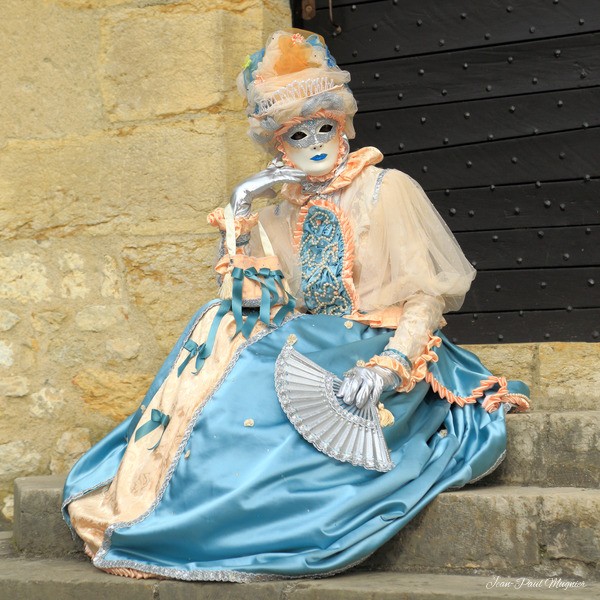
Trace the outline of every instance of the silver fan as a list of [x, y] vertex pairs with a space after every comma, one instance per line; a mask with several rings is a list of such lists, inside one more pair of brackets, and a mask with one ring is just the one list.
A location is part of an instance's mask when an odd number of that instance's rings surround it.
[[276, 362], [275, 375], [275, 386], [279, 401], [290, 422], [302, 437], [321, 452], [342, 462], [346, 462], [369, 469], [385, 472], [394, 468], [381, 428], [377, 408], [370, 401], [360, 410], [354, 405], [347, 405], [336, 396], [342, 381], [332, 373], [324, 369], [293, 349], [289, 342], [283, 349]]

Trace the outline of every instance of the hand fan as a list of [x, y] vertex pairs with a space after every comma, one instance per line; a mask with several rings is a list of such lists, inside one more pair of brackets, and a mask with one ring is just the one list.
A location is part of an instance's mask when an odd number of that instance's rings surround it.
[[347, 405], [335, 395], [342, 382], [332, 373], [322, 368], [297, 351], [288, 343], [283, 349], [276, 362], [275, 375], [275, 386], [279, 401], [290, 422], [302, 437], [321, 452], [337, 460], [370, 469], [385, 472], [394, 468], [382, 431], [376, 406], [370, 401], [360, 410], [354, 405]]

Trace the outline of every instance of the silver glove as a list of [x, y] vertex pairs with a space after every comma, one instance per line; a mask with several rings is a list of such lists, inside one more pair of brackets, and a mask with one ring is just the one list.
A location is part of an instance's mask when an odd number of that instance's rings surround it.
[[359, 409], [365, 406], [369, 400], [375, 405], [378, 403], [382, 392], [394, 389], [400, 385], [401, 381], [400, 377], [393, 371], [384, 367], [377, 366], [369, 367], [360, 367], [356, 366], [347, 372], [339, 390], [336, 395], [341, 398], [348, 405], [355, 404]]
[[234, 190], [230, 198], [230, 203], [235, 217], [245, 217], [249, 215], [251, 211], [251, 206], [253, 199], [260, 196], [273, 197], [275, 194], [271, 186], [282, 183], [300, 183], [305, 179], [306, 175], [303, 171], [282, 165], [283, 163], [274, 159], [266, 169], [255, 174], [238, 185]]

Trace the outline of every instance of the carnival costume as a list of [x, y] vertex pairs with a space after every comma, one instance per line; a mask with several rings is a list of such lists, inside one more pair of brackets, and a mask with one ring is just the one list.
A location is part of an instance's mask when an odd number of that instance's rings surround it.
[[[229, 206], [209, 214], [209, 222], [221, 230], [221, 257], [216, 266], [221, 286], [220, 298], [199, 308], [169, 355], [137, 411], [81, 458], [66, 479], [63, 514], [97, 567], [122, 576], [232, 581], [324, 576], [360, 563], [390, 538], [439, 493], [474, 482], [496, 468], [505, 454], [505, 412], [527, 409], [527, 386], [492, 375], [473, 354], [450, 343], [439, 330], [444, 324], [442, 312], [459, 309], [475, 273], [420, 186], [405, 173], [375, 167], [383, 156], [373, 147], [348, 153], [356, 104], [348, 86], [349, 74], [338, 68], [319, 35], [284, 30], [273, 34], [265, 48], [249, 57], [238, 82], [247, 99], [251, 136], [276, 156], [270, 167], [237, 187]], [[252, 214], [251, 200], [282, 181], [281, 202]]]

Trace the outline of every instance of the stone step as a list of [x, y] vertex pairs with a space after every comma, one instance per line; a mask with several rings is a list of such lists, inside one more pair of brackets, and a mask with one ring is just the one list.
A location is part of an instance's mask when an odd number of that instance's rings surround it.
[[600, 577], [600, 490], [565, 487], [531, 487], [509, 486], [469, 487], [441, 494], [389, 542], [371, 557], [366, 565], [370, 568], [391, 571], [463, 573], [482, 571], [500, 575], [522, 574], [533, 577], [581, 577], [593, 579]]
[[500, 484], [546, 486], [569, 486], [595, 488], [600, 487], [600, 411], [580, 411], [576, 412], [534, 412], [507, 415], [507, 451], [506, 458], [496, 470], [478, 484], [484, 486]]
[[73, 558], [57, 559], [0, 558], [0, 600], [105, 600], [109, 598], [133, 600], [362, 600], [481, 600], [555, 600], [559, 597], [580, 600], [595, 600], [600, 593], [600, 584], [592, 581], [560, 578], [481, 576], [444, 575], [377, 572], [354, 572], [323, 579], [268, 582], [241, 584], [171, 581], [163, 580], [136, 580], [109, 575], [94, 568], [89, 562]]
[[[395, 537], [367, 561], [365, 568], [377, 570], [452, 573], [466, 574], [483, 571], [491, 574], [508, 575], [518, 572], [526, 575], [599, 578], [600, 556], [600, 490], [566, 487], [468, 486], [464, 489], [441, 494]], [[77, 549], [59, 513], [61, 486], [56, 478], [35, 477], [16, 480], [15, 539], [18, 550], [29, 555], [58, 557], [76, 553]]]
[[60, 509], [65, 476], [61, 475], [39, 476], [15, 479], [14, 487], [14, 539], [17, 550], [21, 552], [42, 556], [63, 556], [79, 552], [79, 548], [72, 539], [70, 532], [62, 517]]
[[582, 411], [597, 411], [599, 407], [598, 399], [592, 395], [570, 395], [568, 391], [563, 394], [558, 395], [554, 394], [532, 394], [530, 402], [530, 410], [534, 412], [546, 411], [549, 412]]
[[2, 531], [0, 534], [0, 560], [4, 557], [9, 557], [15, 555], [15, 548], [13, 539], [13, 535], [11, 531]]

